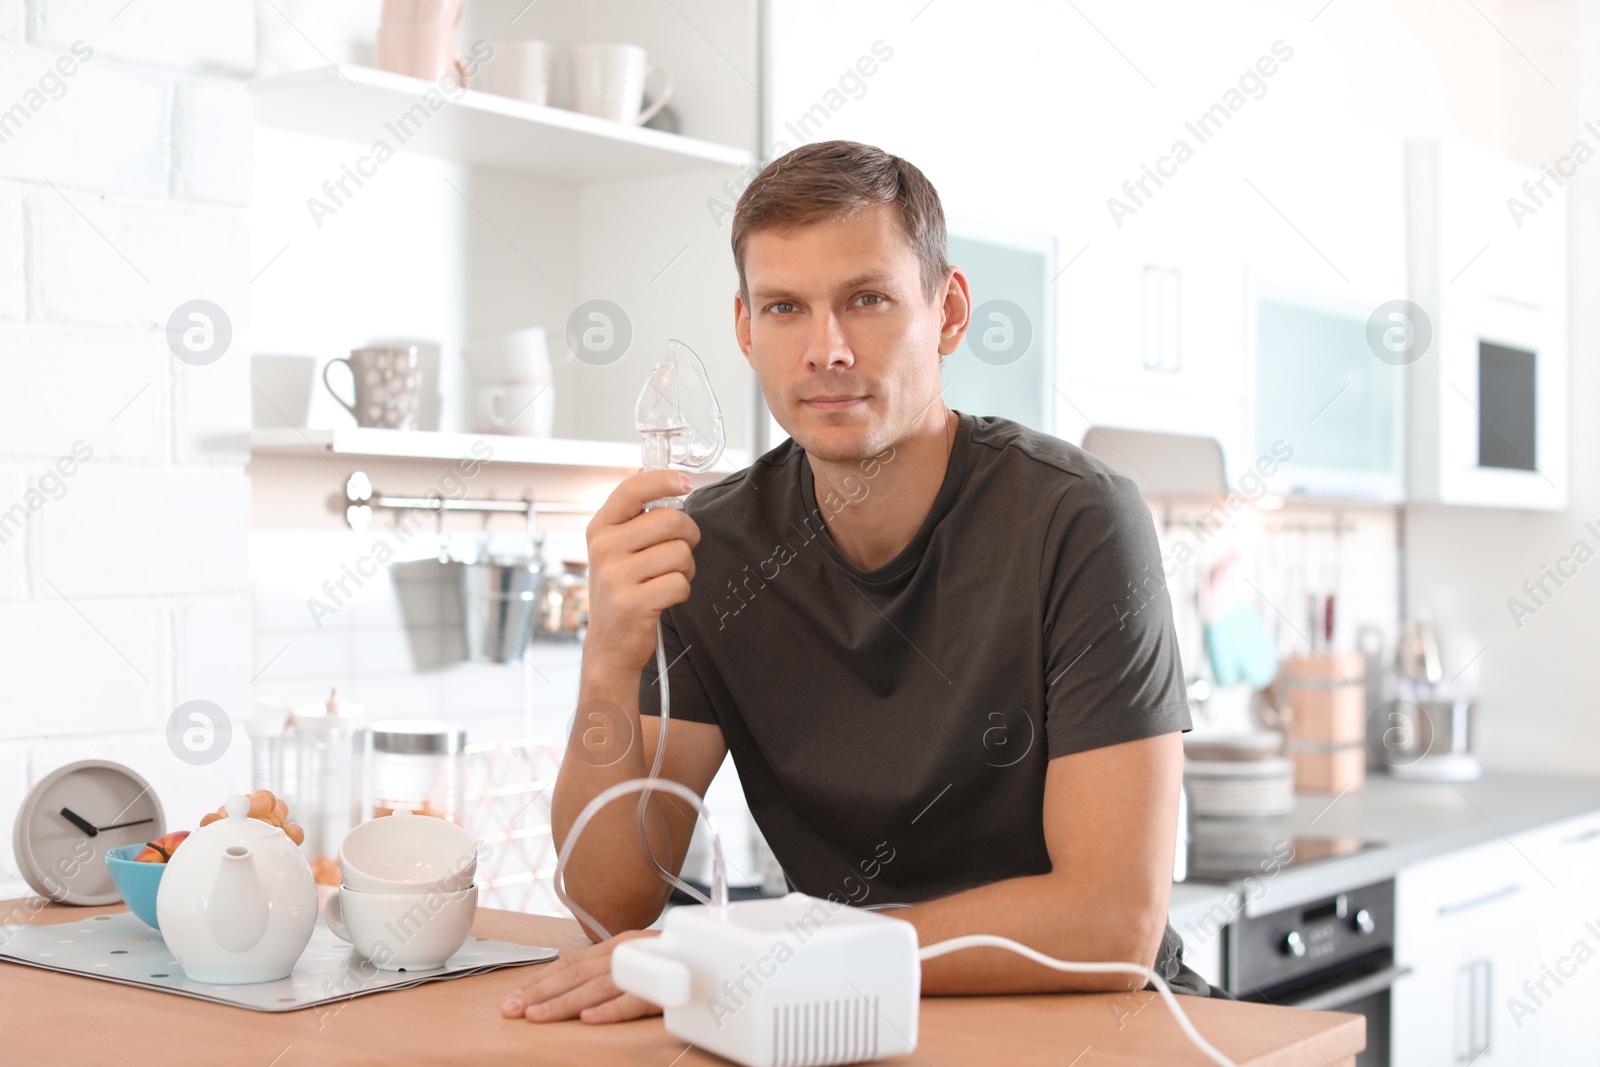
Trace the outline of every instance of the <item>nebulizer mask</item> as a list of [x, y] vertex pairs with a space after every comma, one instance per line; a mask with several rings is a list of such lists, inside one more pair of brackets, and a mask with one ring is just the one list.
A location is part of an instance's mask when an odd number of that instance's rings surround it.
[[[597, 794], [579, 814], [560, 850], [553, 886], [572, 913], [605, 937], [610, 933], [565, 893], [564, 870], [580, 833], [599, 810], [618, 797], [639, 791], [638, 828], [646, 852], [661, 877], [702, 903], [668, 910], [660, 937], [636, 938], [615, 945], [611, 958], [612, 977], [619, 989], [661, 1006], [668, 1032], [748, 1067], [843, 1064], [907, 1054], [916, 1048], [922, 960], [969, 948], [998, 946], [1060, 971], [1145, 975], [1155, 986], [1189, 1039], [1218, 1065], [1234, 1065], [1200, 1036], [1178, 1005], [1162, 976], [1143, 964], [1059, 961], [1008, 938], [977, 934], [920, 946], [915, 926], [905, 920], [800, 893], [729, 904], [724, 855], [715, 824], [698, 795], [680, 783], [659, 777], [667, 742], [670, 700], [664, 643], [658, 619], [656, 660], [660, 699], [659, 738], [649, 777], [620, 782]], [[636, 425], [643, 439], [644, 468], [707, 471], [721, 456], [724, 440], [722, 417], [704, 367], [687, 345], [669, 340], [665, 357], [655, 365], [636, 403]], [[646, 803], [655, 790], [687, 801], [704, 821], [713, 844], [710, 899], [660, 865], [646, 837]], [[651, 500], [644, 508], [684, 507], [680, 497]]]
[[[666, 750], [670, 713], [670, 697], [662, 627], [658, 617], [656, 649], [657, 676], [660, 689], [660, 727], [655, 756], [648, 778], [623, 781], [597, 795], [576, 819], [560, 853], [554, 886], [562, 901], [578, 917], [605, 936], [609, 932], [565, 894], [564, 870], [573, 845], [593, 814], [611, 800], [631, 792], [642, 792], [637, 811], [639, 833], [646, 853], [661, 878], [708, 906], [727, 906], [726, 874], [720, 838], [699, 797], [678, 783], [658, 778]], [[688, 345], [669, 339], [665, 356], [655, 364], [638, 396], [635, 412], [637, 429], [642, 438], [642, 465], [646, 470], [677, 469], [698, 473], [710, 469], [722, 455], [725, 440], [722, 414], [703, 364]], [[646, 811], [652, 791], [669, 792], [689, 802], [703, 817], [714, 848], [710, 898], [662, 866], [652, 850], [646, 831]], [[647, 502], [645, 511], [663, 507], [683, 509], [682, 497], [666, 497]]]

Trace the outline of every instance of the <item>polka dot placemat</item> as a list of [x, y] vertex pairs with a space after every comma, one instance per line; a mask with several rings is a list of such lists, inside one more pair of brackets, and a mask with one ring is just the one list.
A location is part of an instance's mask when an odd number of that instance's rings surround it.
[[270, 982], [228, 986], [190, 981], [158, 933], [127, 912], [48, 926], [0, 924], [0, 961], [29, 965], [261, 1011], [293, 1011], [365, 995], [506, 968], [550, 961], [559, 954], [556, 949], [471, 938], [440, 969], [419, 972], [381, 971], [326, 928], [320, 917], [310, 942], [288, 978]]

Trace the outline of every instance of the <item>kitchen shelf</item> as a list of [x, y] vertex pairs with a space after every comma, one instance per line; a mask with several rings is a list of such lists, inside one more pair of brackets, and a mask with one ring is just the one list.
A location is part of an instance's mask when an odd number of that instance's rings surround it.
[[658, 176], [722, 166], [740, 168], [751, 164], [751, 153], [735, 147], [606, 120], [568, 110], [538, 105], [491, 93], [467, 90], [408, 130], [400, 130], [398, 120], [436, 88], [433, 82], [380, 70], [343, 64], [259, 78], [248, 83], [255, 97], [258, 122], [268, 126], [359, 142], [365, 148], [381, 138], [388, 147], [570, 183]]
[[[486, 444], [491, 456], [481, 462], [611, 470], [633, 470], [641, 466], [641, 449], [637, 443], [591, 440], [343, 427], [328, 429], [255, 429], [251, 435], [251, 449], [254, 454], [305, 455], [316, 449], [331, 455], [453, 461], [480, 458]], [[749, 464], [746, 450], [728, 449], [712, 472], [731, 473]]]

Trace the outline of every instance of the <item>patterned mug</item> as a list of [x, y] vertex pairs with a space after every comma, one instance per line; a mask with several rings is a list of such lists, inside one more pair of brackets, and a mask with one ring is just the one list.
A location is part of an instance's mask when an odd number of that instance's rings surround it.
[[[334, 358], [323, 367], [322, 380], [329, 393], [355, 417], [358, 426], [407, 430], [416, 429], [422, 382], [418, 346], [380, 347], [352, 350], [349, 358]], [[351, 372], [353, 381], [353, 405], [340, 397], [328, 379], [328, 372], [335, 363], [345, 364]]]

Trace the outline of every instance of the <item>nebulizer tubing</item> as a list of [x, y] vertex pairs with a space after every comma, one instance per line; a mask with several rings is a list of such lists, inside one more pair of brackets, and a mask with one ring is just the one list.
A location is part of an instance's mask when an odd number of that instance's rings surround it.
[[1155, 984], [1157, 992], [1169, 1007], [1183, 1032], [1206, 1056], [1221, 1067], [1238, 1067], [1234, 1063], [1202, 1037], [1182, 1010], [1165, 979], [1151, 967], [1125, 962], [1075, 962], [1056, 959], [1012, 939], [994, 935], [978, 934], [954, 937], [920, 948], [919, 959], [926, 960], [969, 948], [994, 947], [1011, 951], [1052, 969], [1065, 972], [1101, 974], [1137, 973]]

